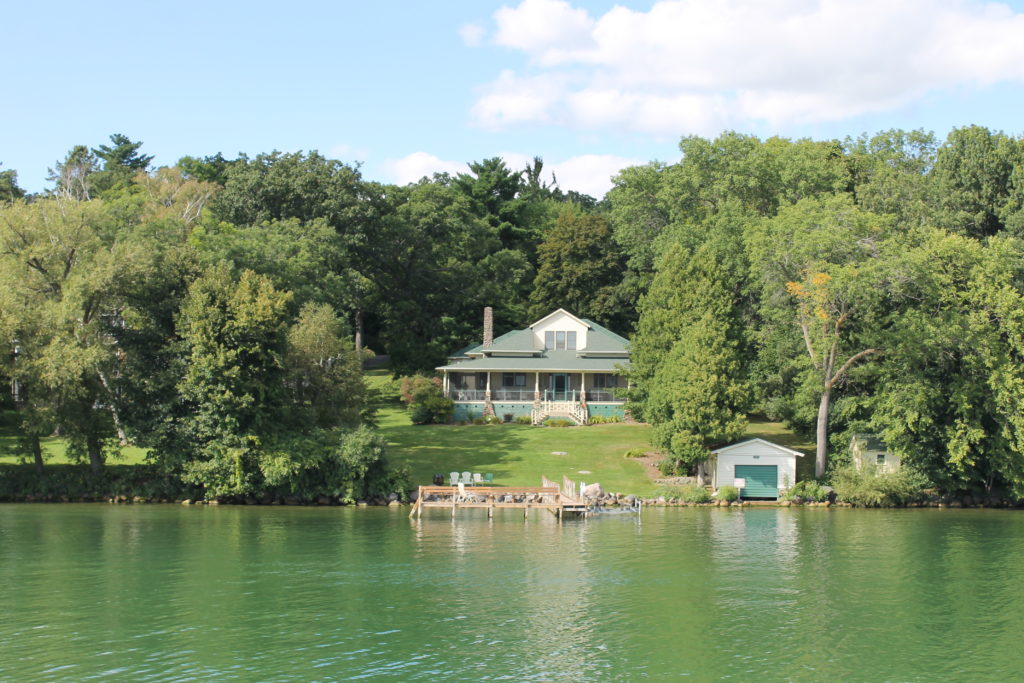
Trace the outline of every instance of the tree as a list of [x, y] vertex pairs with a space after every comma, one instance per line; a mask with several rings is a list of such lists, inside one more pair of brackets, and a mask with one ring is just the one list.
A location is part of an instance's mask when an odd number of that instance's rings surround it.
[[108, 378], [118, 363], [111, 333], [115, 309], [110, 293], [116, 263], [102, 237], [107, 217], [101, 203], [58, 198], [26, 204], [19, 202], [0, 208], [0, 257], [8, 295], [4, 302], [9, 344], [18, 348], [14, 371], [27, 395], [23, 416], [28, 434], [37, 436], [56, 426], [71, 440], [71, 453], [86, 458], [96, 472], [105, 462], [105, 441], [113, 435], [117, 418], [116, 397], [110, 392]]
[[621, 304], [617, 299], [618, 287], [624, 260], [616, 248], [609, 225], [602, 216], [585, 214], [576, 207], [568, 206], [562, 210], [555, 224], [538, 247], [538, 269], [530, 296], [530, 317], [537, 320], [556, 308], [564, 307], [582, 317], [591, 318], [602, 324], [617, 328], [622, 323]]
[[52, 169], [48, 169], [48, 179], [55, 184], [54, 192], [57, 196], [84, 201], [89, 200], [92, 194], [94, 181], [93, 175], [99, 170], [96, 158], [86, 145], [75, 145], [63, 161], [58, 161]]
[[12, 202], [25, 196], [25, 191], [17, 185], [17, 173], [14, 169], [9, 169], [4, 171], [0, 171], [0, 201]]
[[826, 199], [806, 199], [784, 208], [751, 235], [752, 261], [760, 272], [763, 288], [761, 307], [769, 327], [778, 326], [780, 334], [773, 343], [785, 343], [791, 331], [798, 333], [809, 363], [800, 374], [808, 387], [816, 387], [818, 402], [816, 425], [817, 446], [815, 470], [817, 477], [824, 476], [827, 460], [829, 410], [834, 390], [858, 362], [879, 355], [883, 350], [871, 341], [871, 332], [885, 325], [878, 318], [885, 277], [877, 262], [882, 254], [881, 243], [888, 235], [887, 220], [856, 208], [848, 197], [837, 196]]
[[236, 281], [227, 267], [217, 266], [210, 269], [192, 284], [180, 313], [179, 332], [188, 361], [185, 373], [179, 384], [179, 393], [190, 409], [184, 427], [194, 458], [184, 462], [184, 480], [203, 485], [214, 496], [251, 494], [259, 485], [259, 456], [262, 445], [269, 435], [278, 430], [285, 400], [283, 384], [285, 342], [287, 329], [286, 310], [290, 295], [275, 289], [269, 279], [245, 270]]
[[679, 473], [706, 460], [711, 445], [736, 438], [744, 432], [749, 393], [745, 385], [740, 332], [732, 293], [725, 285], [712, 249], [705, 245], [693, 253], [678, 245], [671, 245], [661, 259], [650, 290], [641, 301], [637, 333], [631, 342], [631, 405], [636, 413], [652, 424], [654, 444], [670, 455], [661, 465], [665, 473]]

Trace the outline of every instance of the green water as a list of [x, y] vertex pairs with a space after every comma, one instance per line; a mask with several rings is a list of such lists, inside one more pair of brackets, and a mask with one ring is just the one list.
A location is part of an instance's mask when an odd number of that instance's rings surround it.
[[489, 521], [483, 511], [466, 511], [453, 521], [438, 510], [415, 522], [401, 509], [112, 506], [98, 505], [0, 505], [0, 680], [470, 680], [619, 681], [694, 678], [900, 681], [1021, 679], [1024, 672], [1024, 513], [987, 510], [647, 509], [639, 525], [631, 515], [559, 523], [547, 513], [511, 512]]

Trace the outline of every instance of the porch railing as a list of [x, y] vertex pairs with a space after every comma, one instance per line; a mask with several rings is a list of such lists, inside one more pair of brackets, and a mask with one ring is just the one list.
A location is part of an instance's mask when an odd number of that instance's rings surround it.
[[492, 399], [496, 401], [531, 402], [534, 400], [534, 390], [507, 389], [503, 388], [492, 391]]
[[625, 397], [616, 396], [614, 392], [590, 389], [586, 393], [587, 402], [606, 402], [625, 403]]
[[452, 400], [461, 402], [484, 401], [486, 392], [485, 390], [451, 389], [449, 392], [449, 396]]

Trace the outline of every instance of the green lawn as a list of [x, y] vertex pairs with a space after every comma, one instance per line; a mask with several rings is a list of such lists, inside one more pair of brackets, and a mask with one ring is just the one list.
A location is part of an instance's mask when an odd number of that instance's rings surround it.
[[[16, 412], [12, 410], [0, 411], [0, 464], [14, 464], [22, 461], [17, 454], [18, 425]], [[46, 437], [41, 440], [42, 444], [44, 461], [50, 464], [68, 464], [72, 462], [67, 455], [68, 444], [66, 439], [59, 437]], [[121, 449], [120, 455], [109, 461], [113, 464], [136, 464], [144, 462], [147, 453], [146, 449], [129, 446]]]
[[[414, 484], [429, 484], [435, 472], [447, 476], [450, 471], [492, 472], [498, 485], [537, 486], [542, 475], [559, 482], [564, 475], [577, 481], [599, 482], [606, 490], [648, 496], [656, 494], [660, 487], [654, 484], [640, 463], [624, 457], [625, 452], [633, 448], [649, 450], [650, 426], [638, 424], [613, 424], [563, 428], [539, 427], [512, 424], [490, 425], [412, 425], [402, 404], [398, 403], [396, 390], [383, 369], [370, 372], [369, 384], [382, 392], [378, 406], [378, 424], [388, 443], [389, 458], [393, 463], [408, 465]], [[810, 454], [798, 460], [798, 478], [813, 476], [813, 445], [778, 423], [757, 420], [750, 423], [748, 432], [751, 437], [760, 437]]]

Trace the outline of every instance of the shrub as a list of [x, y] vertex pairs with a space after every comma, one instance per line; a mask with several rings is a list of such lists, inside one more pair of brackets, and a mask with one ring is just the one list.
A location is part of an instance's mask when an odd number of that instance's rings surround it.
[[705, 487], [697, 484], [690, 484], [679, 488], [679, 497], [681, 501], [688, 503], [699, 504], [711, 502], [712, 498], [710, 494]]
[[516, 424], [527, 425], [532, 424], [532, 418], [528, 416], [517, 416], [514, 420]]
[[641, 458], [646, 456], [646, 451], [641, 448], [634, 448], [627, 451], [624, 455], [624, 457], [629, 458]]
[[718, 488], [717, 499], [731, 502], [739, 500], [740, 496], [740, 492], [736, 487], [729, 485], [724, 485]]
[[593, 416], [587, 419], [587, 423], [590, 425], [617, 423], [621, 422], [621, 417], [613, 415], [611, 416]]
[[484, 423], [490, 425], [501, 424], [502, 420], [495, 415], [489, 415], [484, 417]]
[[438, 377], [430, 378], [420, 375], [402, 377], [400, 381], [400, 392], [401, 400], [408, 405], [420, 402], [428, 396], [437, 395], [441, 395], [442, 391], [442, 380]]
[[563, 419], [550, 419], [545, 422], [545, 425], [549, 427], [569, 427], [574, 424], [571, 420]]
[[426, 396], [412, 405], [410, 417], [413, 424], [445, 424], [451, 420], [454, 412], [454, 402], [438, 394]]
[[793, 501], [810, 501], [819, 502], [828, 499], [828, 490], [823, 486], [814, 480], [804, 480], [787, 489], [783, 497], [784, 500]]
[[474, 417], [472, 420], [472, 424], [475, 425], [482, 425], [486, 424], [485, 418], [481, 416], [477, 416], [479, 417]]
[[926, 477], [905, 465], [894, 472], [879, 472], [874, 468], [868, 467], [858, 470], [852, 465], [835, 470], [832, 477], [833, 486], [839, 499], [857, 506], [870, 507], [897, 506], [924, 499], [926, 495], [924, 491], [930, 485]]

